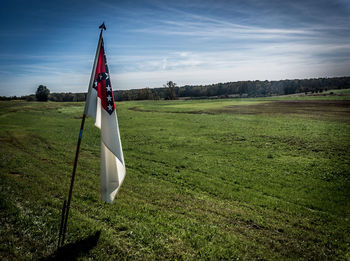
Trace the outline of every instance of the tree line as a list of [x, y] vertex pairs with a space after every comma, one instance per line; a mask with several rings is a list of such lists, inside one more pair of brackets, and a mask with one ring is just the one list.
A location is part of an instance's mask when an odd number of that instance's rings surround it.
[[272, 81], [243, 81], [213, 84], [209, 85], [187, 85], [180, 87], [176, 86], [176, 84], [170, 81], [161, 88], [148, 88], [128, 90], [119, 90], [114, 92], [115, 96], [115, 100], [119, 101], [132, 100], [146, 100], [169, 99], [185, 98], [186, 97], [194, 99], [211, 97], [212, 98], [245, 97], [261, 97], [301, 93], [320, 93], [332, 89], [343, 89], [350, 88], [350, 77], [335, 77], [333, 78], [301, 79]]
[[[300, 79], [272, 81], [241, 81], [235, 82], [219, 83], [208, 85], [187, 85], [179, 87], [172, 81], [167, 82], [163, 87], [157, 88], [148, 88], [125, 90], [118, 90], [113, 92], [116, 101], [139, 100], [150, 100], [169, 99], [169, 100], [186, 97], [191, 99], [206, 98], [251, 97], [261, 97], [301, 93], [320, 93], [332, 89], [343, 89], [350, 88], [350, 77], [334, 77], [335, 78]], [[66, 102], [85, 101], [86, 97], [86, 93], [48, 93], [47, 99], [51, 101], [62, 102]], [[39, 100], [37, 94], [18, 97], [0, 97], [1, 100], [20, 99], [31, 101], [32, 100]]]

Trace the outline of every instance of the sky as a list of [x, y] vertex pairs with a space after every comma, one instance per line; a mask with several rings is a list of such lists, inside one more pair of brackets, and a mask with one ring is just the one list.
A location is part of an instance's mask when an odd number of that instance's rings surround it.
[[0, 96], [20, 96], [34, 93], [39, 84], [45, 85], [53, 92], [86, 92], [88, 85], [99, 35], [98, 27], [104, 20], [107, 29], [104, 33], [105, 49], [110, 70], [113, 90], [160, 87], [168, 81], [174, 81], [178, 86], [249, 80], [272, 80], [346, 76], [350, 76], [350, 0], [287, 0], [281, 1], [251, 0], [237, 1], [213, 0], [191, 0], [163, 1], [159, 0], [139, 1], [80, 0], [72, 1], [24, 1], [12, 0], [2, 2], [0, 13]]

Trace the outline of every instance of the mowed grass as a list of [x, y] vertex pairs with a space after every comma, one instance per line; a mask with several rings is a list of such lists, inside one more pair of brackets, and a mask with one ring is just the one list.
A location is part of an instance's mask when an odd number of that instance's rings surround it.
[[74, 190], [67, 235], [68, 252], [56, 252], [60, 216], [63, 200], [67, 195], [84, 103], [54, 103], [0, 102], [1, 223], [0, 254], [1, 259], [52, 259], [58, 256], [67, 255], [82, 259], [105, 260], [131, 259], [136, 260], [171, 259], [181, 260], [216, 259], [317, 260], [331, 259], [346, 260], [350, 258], [350, 126], [347, 99], [334, 101], [327, 95], [329, 102], [309, 103], [283, 103], [286, 98], [212, 100], [198, 101], [163, 101], [121, 102], [116, 104], [127, 171], [126, 179], [113, 205], [99, 202], [99, 166], [100, 146], [99, 131], [88, 117], [85, 127]]

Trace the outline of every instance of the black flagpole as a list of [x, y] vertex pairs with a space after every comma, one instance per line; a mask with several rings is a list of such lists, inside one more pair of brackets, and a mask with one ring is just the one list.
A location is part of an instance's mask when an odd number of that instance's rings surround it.
[[98, 44], [96, 52], [95, 59], [91, 76], [90, 81], [88, 92], [86, 100], [85, 107], [83, 115], [79, 134], [74, 163], [69, 192], [67, 203], [65, 199], [64, 202], [62, 210], [60, 227], [58, 244], [58, 248], [64, 245], [64, 243], [67, 227], [70, 205], [72, 197], [73, 188], [76, 171], [81, 142], [84, 126], [86, 115], [86, 110], [89, 99], [89, 94], [94, 78], [96, 70], [96, 66], [100, 47], [102, 39], [102, 34], [103, 30], [106, 30], [104, 23], [98, 27], [101, 29], [101, 30]]

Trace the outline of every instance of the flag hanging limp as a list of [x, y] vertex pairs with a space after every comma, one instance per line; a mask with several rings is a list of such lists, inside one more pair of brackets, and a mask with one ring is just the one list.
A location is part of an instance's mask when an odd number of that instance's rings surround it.
[[95, 126], [101, 129], [101, 172], [100, 176], [101, 188], [101, 200], [107, 202], [112, 203], [125, 177], [125, 166], [119, 130], [117, 116], [115, 109], [115, 105], [107, 62], [102, 35], [101, 33], [99, 41], [94, 64], [88, 93], [84, 113], [95, 119]]

